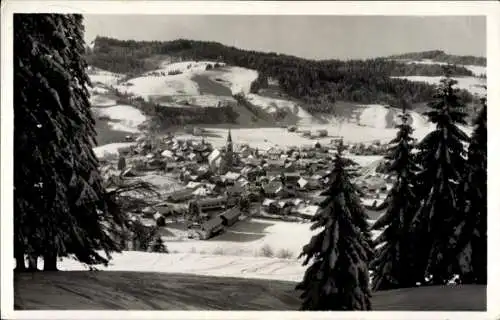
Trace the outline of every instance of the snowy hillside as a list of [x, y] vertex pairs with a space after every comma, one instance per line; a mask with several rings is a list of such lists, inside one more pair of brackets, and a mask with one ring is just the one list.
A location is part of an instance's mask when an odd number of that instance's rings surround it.
[[262, 96], [255, 94], [249, 94], [246, 95], [247, 100], [254, 105], [261, 108], [268, 113], [274, 114], [279, 110], [285, 110], [296, 116], [300, 119], [298, 124], [302, 124], [304, 125], [311, 124], [316, 122], [314, 117], [309, 113], [303, 109], [300, 105], [292, 101], [280, 99], [276, 99]]
[[93, 148], [94, 153], [96, 154], [97, 158], [103, 158], [109, 156], [117, 156], [118, 154], [118, 150], [122, 148], [131, 146], [135, 144], [136, 143], [130, 142], [123, 142], [121, 143], [112, 143], [100, 146]]
[[147, 73], [139, 77], [134, 78], [115, 86], [119, 91], [142, 97], [147, 100], [151, 96], [200, 95], [199, 85], [192, 78], [197, 75], [206, 75], [212, 80], [230, 88], [231, 92], [235, 94], [242, 92], [246, 94], [249, 92], [251, 83], [256, 79], [258, 74], [256, 71], [238, 67], [226, 67], [222, 64], [217, 68], [215, 68], [216, 62], [210, 61], [203, 61], [199, 62], [189, 61], [184, 62], [170, 63], [164, 63], [161, 68]]
[[88, 74], [92, 84], [94, 85], [101, 84], [108, 86], [114, 85], [120, 81], [121, 79], [125, 77], [125, 75], [111, 72], [100, 69], [94, 67], [90, 67], [88, 71]]
[[[456, 65], [462, 67], [463, 67], [471, 71], [475, 76], [479, 76], [486, 75], [487, 73], [487, 67], [483, 66], [473, 65]], [[406, 62], [404, 63], [411, 64], [419, 64], [438, 65], [449, 65], [448, 63], [430, 60], [431, 59], [415, 60], [397, 60], [397, 59], [394, 61]]]
[[[472, 77], [453, 77], [457, 82], [457, 88], [463, 89], [469, 91], [471, 94], [483, 96], [486, 95], [486, 89], [482, 86], [486, 86], [486, 79], [482, 78]], [[421, 82], [437, 85], [439, 84], [442, 77], [413, 76], [408, 76], [404, 77], [393, 77], [396, 78], [406, 79], [410, 81]]]
[[258, 76], [258, 72], [254, 70], [238, 67], [231, 67], [228, 72], [222, 73], [212, 77], [213, 80], [218, 81], [222, 84], [230, 88], [232, 93], [235, 94], [241, 93], [246, 94], [250, 93], [250, 88], [251, 84]]
[[[468, 91], [472, 94], [476, 94], [481, 96], [486, 95], [486, 90], [482, 86], [486, 85], [486, 79], [479, 77], [487, 74], [487, 67], [483, 66], [473, 65], [457, 65], [463, 67], [471, 71], [475, 76], [473, 77], [454, 77], [458, 82], [457, 87]], [[404, 77], [394, 77], [397, 78], [401, 78], [406, 79], [411, 81], [428, 83], [434, 85], [439, 84], [439, 82], [442, 77], [413, 76], [412, 76], [408, 76]], [[397, 61], [404, 62], [408, 64], [450, 65], [447, 63], [440, 62], [427, 59], [421, 60], [394, 60]]]
[[123, 105], [115, 105], [110, 107], [102, 108], [94, 108], [95, 112], [100, 116], [109, 117], [111, 121], [109, 123], [113, 130], [135, 133], [139, 132], [138, 126], [146, 121], [147, 117], [139, 110], [133, 106]]

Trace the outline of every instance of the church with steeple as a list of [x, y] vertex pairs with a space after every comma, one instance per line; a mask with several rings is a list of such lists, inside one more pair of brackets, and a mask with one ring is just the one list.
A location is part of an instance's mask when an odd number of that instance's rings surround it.
[[237, 165], [236, 157], [234, 153], [233, 146], [232, 138], [231, 134], [231, 130], [229, 129], [225, 148], [223, 151], [222, 162], [220, 168], [221, 174], [225, 174], [226, 173], [233, 170], [234, 166]]

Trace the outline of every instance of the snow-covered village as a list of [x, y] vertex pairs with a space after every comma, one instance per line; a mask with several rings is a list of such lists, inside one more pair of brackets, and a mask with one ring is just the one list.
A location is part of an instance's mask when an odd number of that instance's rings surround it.
[[[379, 51], [374, 57], [337, 58], [334, 53], [321, 59], [269, 47], [269, 53], [221, 39], [187, 40], [189, 33], [152, 39], [113, 35], [110, 20], [119, 25], [133, 25], [132, 18], [94, 15], [26, 14], [14, 16], [14, 241], [13, 246], [14, 310], [163, 310], [346, 311], [486, 311], [486, 158], [486, 96], [485, 19], [477, 18], [477, 38], [484, 39], [484, 49], [457, 51], [444, 46], [431, 50], [413, 50], [417, 45]], [[412, 26], [438, 23], [440, 16], [413, 21], [411, 17], [399, 17]], [[242, 32], [265, 17], [239, 19]], [[216, 24], [207, 15], [205, 28], [235, 21], [221, 17]], [[161, 16], [173, 25], [186, 17]], [[398, 25], [397, 18], [379, 17], [389, 24]], [[164, 25], [154, 17], [143, 26]]]

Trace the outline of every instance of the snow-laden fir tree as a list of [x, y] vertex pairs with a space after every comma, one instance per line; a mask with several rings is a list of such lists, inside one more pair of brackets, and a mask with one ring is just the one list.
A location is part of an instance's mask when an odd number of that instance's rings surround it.
[[415, 141], [412, 137], [413, 127], [408, 123], [409, 115], [403, 106], [403, 113], [399, 116], [402, 122], [396, 127], [399, 129], [396, 138], [392, 140], [386, 157], [389, 161], [388, 172], [396, 176], [396, 181], [387, 198], [388, 206], [386, 211], [372, 226], [373, 230], [383, 229], [382, 233], [373, 241], [376, 246], [374, 259], [371, 265], [373, 272], [372, 289], [376, 291], [415, 286], [415, 280], [412, 273], [412, 243], [410, 228], [416, 206], [416, 197], [413, 191], [413, 182], [418, 169], [412, 152]]
[[86, 71], [87, 66], [84, 60], [83, 19], [81, 15], [45, 14], [15, 14], [14, 19], [14, 218], [14, 250], [18, 270], [24, 270], [24, 254], [44, 257], [44, 270], [56, 270], [57, 257], [73, 254], [80, 261], [88, 264], [105, 263], [108, 257], [103, 257], [97, 250], [103, 250], [107, 253], [119, 249], [119, 245], [110, 235], [110, 231], [124, 223], [121, 211], [109, 209], [111, 199], [107, 197], [98, 168], [98, 162], [92, 148], [95, 144], [96, 134], [86, 86], [90, 84]]
[[467, 174], [464, 183], [464, 192], [465, 196], [464, 211], [465, 213], [464, 218], [457, 230], [459, 255], [458, 256], [458, 271], [461, 283], [473, 283], [486, 284], [487, 278], [487, 110], [486, 100], [482, 101], [483, 106], [474, 122], [475, 126], [468, 149], [467, 170]]
[[418, 188], [417, 197], [421, 200], [412, 225], [412, 232], [414, 239], [418, 239], [418, 244], [415, 245], [416, 270], [419, 277], [418, 281], [424, 284], [446, 284], [453, 276], [453, 267], [455, 260], [456, 237], [454, 237], [454, 231], [463, 216], [459, 200], [462, 195], [460, 186], [465, 173], [466, 165], [464, 143], [468, 141], [468, 137], [457, 125], [466, 125], [464, 110], [465, 106], [460, 100], [454, 87], [457, 82], [448, 76], [442, 79], [433, 101], [428, 104], [431, 110], [425, 113], [430, 122], [434, 123], [436, 127], [418, 145], [417, 159], [421, 170], [417, 175]]
[[320, 205], [320, 210], [312, 219], [313, 223], [312, 230], [323, 229], [311, 238], [309, 244], [305, 245], [299, 258], [305, 256], [304, 266], [312, 262], [306, 271], [302, 282], [297, 285], [296, 289], [301, 290], [302, 310], [371, 310], [371, 297], [368, 265], [372, 255], [369, 227], [367, 221], [367, 216], [355, 187], [350, 181], [346, 168], [351, 162], [342, 156], [343, 146], [340, 142], [334, 162], [334, 167], [330, 176], [328, 188], [321, 194], [327, 197]]

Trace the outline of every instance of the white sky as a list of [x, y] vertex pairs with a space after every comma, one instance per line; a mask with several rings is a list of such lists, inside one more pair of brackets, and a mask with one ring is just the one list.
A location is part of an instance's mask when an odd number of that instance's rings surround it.
[[448, 53], [464, 55], [486, 56], [486, 18], [481, 16], [430, 16], [426, 17], [410, 16], [277, 16], [193, 15], [84, 15], [86, 31], [85, 36], [87, 41], [92, 41], [97, 35], [126, 40], [172, 40], [182, 38], [196, 40], [215, 41], [245, 49], [251, 49], [261, 51], [271, 51], [315, 59], [350, 59], [377, 57], [401, 53], [429, 50], [443, 50]]

